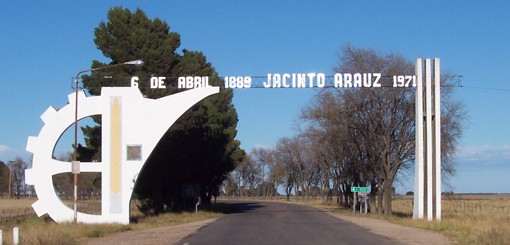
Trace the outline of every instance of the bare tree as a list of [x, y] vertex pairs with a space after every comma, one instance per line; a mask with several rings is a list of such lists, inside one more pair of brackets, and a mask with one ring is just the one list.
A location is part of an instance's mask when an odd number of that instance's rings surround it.
[[310, 142], [307, 142], [305, 137], [298, 136], [291, 138], [283, 138], [279, 140], [275, 148], [275, 164], [273, 167], [274, 171], [280, 174], [280, 179], [282, 179], [286, 189], [287, 199], [289, 198], [293, 188], [296, 195], [301, 195], [303, 199], [307, 198], [310, 188], [317, 183], [316, 178], [318, 175], [318, 166], [311, 156], [308, 148]]
[[233, 173], [229, 173], [227, 179], [224, 181], [223, 185], [225, 193], [228, 196], [235, 196], [240, 195], [239, 191], [239, 187], [238, 183], [235, 178]]
[[238, 185], [240, 189], [240, 196], [252, 196], [255, 188], [258, 175], [258, 171], [255, 164], [250, 155], [246, 155], [242, 162], [238, 164], [237, 168], [234, 171], [234, 176], [236, 177]]
[[[349, 121], [354, 110], [344, 107], [345, 102], [343, 97], [337, 96], [333, 93], [324, 93], [315, 98], [315, 102], [313, 107], [305, 108], [302, 112], [302, 118], [312, 123], [304, 135], [313, 141], [314, 154], [321, 160], [322, 166], [328, 168], [328, 173], [324, 176], [330, 176], [333, 187], [332, 189], [337, 197], [337, 202], [348, 206], [352, 201], [350, 187], [353, 185], [359, 185], [367, 174], [366, 166], [361, 164], [360, 155], [354, 143], [358, 138], [353, 135], [349, 127]], [[327, 180], [327, 185], [331, 181]]]
[[12, 184], [11, 189], [18, 199], [22, 196], [24, 196], [28, 195], [30, 190], [31, 190], [30, 186], [26, 185], [25, 182], [25, 171], [28, 167], [28, 164], [20, 157], [16, 157], [15, 160], [9, 163], [12, 179]]
[[258, 147], [253, 149], [250, 154], [250, 155], [257, 166], [257, 168], [259, 171], [259, 181], [260, 179], [259, 185], [260, 185], [257, 189], [262, 191], [261, 195], [265, 197], [270, 196], [274, 196], [278, 193], [276, 191], [277, 182], [270, 178], [270, 168], [274, 161], [273, 157], [274, 153], [271, 149], [263, 148]]
[[282, 183], [285, 188], [287, 200], [289, 200], [292, 192], [297, 182], [297, 178], [296, 174], [297, 170], [295, 164], [297, 158], [296, 153], [291, 146], [291, 140], [288, 138], [281, 138], [278, 142], [275, 148], [274, 153], [274, 163], [271, 170], [272, 177], [278, 179]]

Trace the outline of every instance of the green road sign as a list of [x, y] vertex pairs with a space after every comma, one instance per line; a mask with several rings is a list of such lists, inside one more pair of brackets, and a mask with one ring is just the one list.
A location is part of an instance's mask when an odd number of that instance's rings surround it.
[[372, 190], [371, 189], [370, 187], [351, 187], [351, 192], [355, 192], [368, 193]]

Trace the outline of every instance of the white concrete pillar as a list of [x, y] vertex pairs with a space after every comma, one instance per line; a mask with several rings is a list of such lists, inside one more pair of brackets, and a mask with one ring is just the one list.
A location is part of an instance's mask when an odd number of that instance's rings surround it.
[[427, 174], [426, 172], [427, 180], [427, 198], [426, 196], [427, 204], [427, 219], [431, 221], [433, 217], [432, 198], [432, 190], [433, 184], [432, 171], [433, 155], [432, 148], [433, 144], [432, 133], [432, 105], [431, 76], [431, 59], [425, 59], [425, 78], [426, 88], [425, 86], [426, 114], [425, 126], [426, 130], [426, 144], [425, 148], [426, 160], [426, 164]]
[[441, 199], [442, 188], [441, 171], [441, 114], [440, 75], [440, 59], [435, 57], [434, 62], [434, 116], [435, 114], [434, 123], [434, 133], [435, 135], [434, 140], [434, 144], [435, 181], [435, 202], [436, 220], [441, 220], [441, 210], [442, 206]]
[[[415, 107], [416, 127], [415, 138], [416, 136], [415, 163], [415, 175], [413, 219], [424, 219], [424, 208], [426, 207], [428, 220], [434, 220], [434, 214], [437, 221], [441, 219], [441, 128], [440, 79], [440, 68], [439, 59], [434, 59], [434, 64], [432, 68], [431, 63], [431, 59], [425, 59], [425, 76], [423, 70], [422, 58], [418, 58], [416, 62], [416, 102]], [[432, 89], [432, 70], [434, 73], [434, 89]], [[423, 77], [425, 77], [425, 86], [423, 86]], [[425, 94], [425, 105], [423, 99], [423, 94]], [[427, 184], [425, 187], [425, 178]]]
[[414, 192], [413, 219], [422, 219], [424, 212], [424, 185], [423, 144], [423, 102], [422, 61], [421, 57], [416, 60], [415, 72], [416, 78], [416, 85], [415, 118], [415, 128], [415, 171]]

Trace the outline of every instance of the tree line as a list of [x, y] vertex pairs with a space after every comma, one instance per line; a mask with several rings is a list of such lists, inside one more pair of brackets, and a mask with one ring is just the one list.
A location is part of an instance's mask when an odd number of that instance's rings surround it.
[[[295, 136], [281, 138], [273, 148], [254, 148], [229, 176], [224, 185], [224, 194], [231, 196], [276, 196], [281, 189], [288, 199], [293, 193], [304, 199], [320, 196], [330, 200], [334, 197], [338, 203], [348, 206], [352, 204], [351, 186], [370, 186], [370, 211], [392, 215], [391, 201], [397, 174], [407, 175], [413, 169], [415, 142], [415, 89], [405, 88], [381, 87], [383, 88], [330, 88], [321, 90], [314, 98], [313, 104], [301, 110], [299, 130]], [[338, 63], [334, 71], [346, 73], [380, 72], [388, 76], [414, 74], [414, 64], [395, 53], [384, 55], [370, 49], [360, 49], [347, 44], [338, 56]], [[441, 99], [441, 126], [442, 142], [441, 149], [442, 169], [445, 174], [449, 175], [455, 172], [452, 156], [457, 146], [457, 140], [462, 133], [461, 123], [465, 118], [465, 112], [461, 103], [452, 99], [451, 75], [441, 74]]]

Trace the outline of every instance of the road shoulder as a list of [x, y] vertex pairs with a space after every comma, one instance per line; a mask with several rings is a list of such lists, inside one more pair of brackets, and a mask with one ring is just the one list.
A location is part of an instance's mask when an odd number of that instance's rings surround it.
[[413, 245], [431, 244], [436, 245], [443, 245], [452, 244], [455, 242], [444, 235], [439, 233], [422, 229], [410, 227], [394, 224], [384, 220], [375, 219], [364, 217], [356, 217], [348, 216], [327, 212], [329, 214], [335, 217], [352, 223], [367, 229], [371, 232], [377, 234], [388, 237], [404, 244]]
[[120, 233], [100, 238], [88, 239], [80, 244], [93, 245], [98, 244], [105, 245], [138, 245], [145, 244], [149, 245], [166, 244], [177, 244], [177, 242], [194, 233], [204, 226], [217, 220], [217, 218], [211, 218], [205, 220], [186, 223], [184, 224], [162, 227], [139, 230], [134, 230]]

